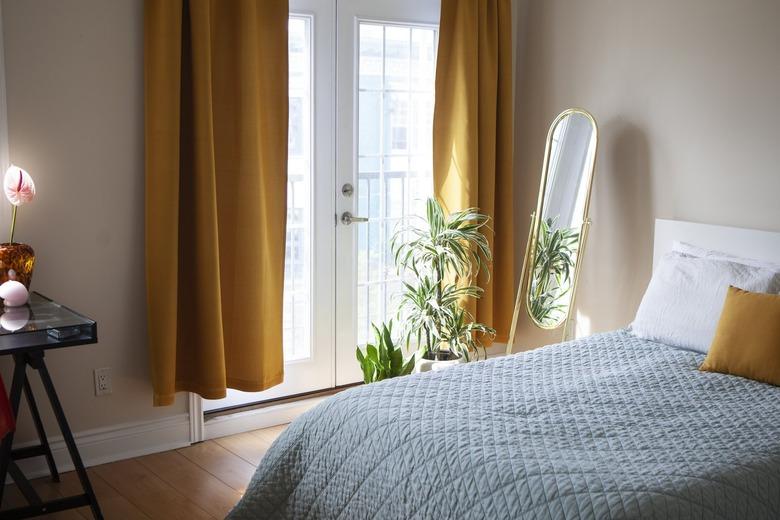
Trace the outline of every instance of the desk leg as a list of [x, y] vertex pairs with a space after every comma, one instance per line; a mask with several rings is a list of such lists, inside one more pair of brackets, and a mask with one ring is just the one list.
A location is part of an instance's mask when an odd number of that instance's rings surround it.
[[103, 519], [95, 494], [90, 482], [71, 431], [49, 373], [45, 364], [43, 350], [30, 354], [30, 363], [39, 373], [45, 390], [47, 394], [70, 455], [73, 461], [75, 469], [83, 489], [89, 501], [90, 508], [95, 519]]
[[32, 390], [29, 379], [25, 378], [24, 387], [24, 394], [29, 407], [41, 446], [44, 451], [44, 456], [48, 465], [51, 477], [54, 482], [59, 482], [60, 479], [54, 458], [50, 447]]
[[17, 485], [18, 489], [28, 502], [30, 504], [35, 507], [39, 507], [42, 505], [42, 501], [40, 497], [26, 478], [14, 461], [11, 461], [10, 463], [8, 472]]
[[[9, 395], [12, 414], [15, 419], [18, 417], [18, 413], [22, 390], [26, 380], [26, 363], [23, 355], [13, 355], [15, 361], [13, 378]], [[14, 431], [11, 431], [4, 437], [0, 446], [0, 506], [2, 506], [3, 493], [5, 488], [6, 478], [11, 460], [12, 447], [14, 435]]]

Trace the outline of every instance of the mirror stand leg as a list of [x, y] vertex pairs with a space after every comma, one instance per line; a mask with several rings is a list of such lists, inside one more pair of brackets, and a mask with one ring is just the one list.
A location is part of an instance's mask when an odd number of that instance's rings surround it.
[[533, 237], [532, 237], [534, 228], [535, 212], [532, 212], [530, 216], [531, 221], [526, 249], [521, 271], [516, 300], [506, 348], [506, 355], [511, 355], [513, 348], [517, 325], [519, 318], [520, 312], [523, 302], [523, 288], [529, 253]]

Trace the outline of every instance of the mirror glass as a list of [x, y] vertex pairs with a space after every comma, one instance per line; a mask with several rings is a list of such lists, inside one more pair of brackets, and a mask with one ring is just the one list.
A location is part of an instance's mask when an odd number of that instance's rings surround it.
[[578, 257], [580, 257], [581, 237], [587, 215], [596, 149], [597, 133], [595, 122], [588, 112], [575, 109], [570, 109], [561, 114], [553, 123], [549, 132], [538, 205], [534, 223], [534, 231], [529, 268], [529, 280], [526, 306], [530, 316], [538, 326], [549, 329], [556, 328], [566, 321], [575, 290]]

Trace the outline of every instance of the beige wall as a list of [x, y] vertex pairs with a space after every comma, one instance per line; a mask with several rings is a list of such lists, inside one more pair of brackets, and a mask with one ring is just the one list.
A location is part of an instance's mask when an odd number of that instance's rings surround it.
[[[599, 123], [600, 141], [591, 212], [594, 223], [583, 270], [578, 309], [591, 323], [579, 322], [580, 329], [600, 331], [626, 326], [632, 319], [650, 274], [654, 218], [668, 218], [779, 231], [780, 227], [780, 35], [780, 2], [773, 0], [575, 0], [522, 0], [518, 60], [517, 149], [521, 197], [518, 204], [522, 224], [517, 235], [524, 246], [528, 216], [534, 203], [547, 128], [554, 116], [569, 105], [590, 109]], [[520, 328], [519, 343], [527, 347], [547, 343], [558, 337], [532, 330], [525, 319]]]
[[[35, 179], [38, 190], [37, 200], [19, 211], [17, 237], [35, 247], [37, 258], [33, 288], [97, 319], [99, 327], [100, 344], [50, 352], [46, 358], [74, 430], [79, 431], [137, 421], [144, 421], [186, 411], [183, 398], [169, 408], [153, 408], [147, 356], [143, 254], [143, 145], [142, 0], [4, 0], [2, 4], [11, 160], [27, 169]], [[92, 370], [106, 365], [113, 368], [113, 395], [94, 398]], [[2, 362], [3, 376], [10, 385], [9, 363]], [[22, 425], [22, 438], [29, 437], [29, 425]], [[6, 229], [5, 205], [0, 228]]]

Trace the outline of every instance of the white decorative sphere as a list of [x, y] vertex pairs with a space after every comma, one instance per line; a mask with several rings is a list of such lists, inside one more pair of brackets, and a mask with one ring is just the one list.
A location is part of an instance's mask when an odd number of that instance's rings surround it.
[[0, 298], [2, 298], [5, 306], [8, 307], [16, 307], [24, 305], [27, 303], [29, 295], [27, 290], [23, 284], [17, 281], [10, 280], [0, 285]]

